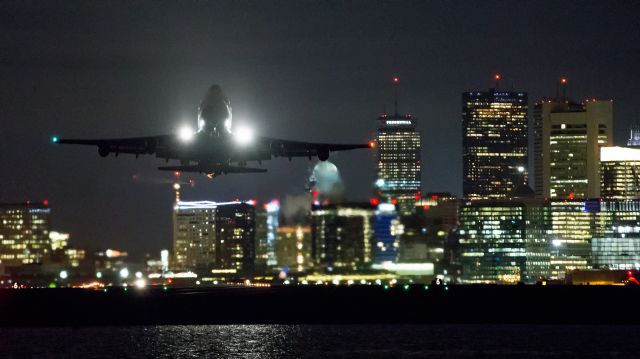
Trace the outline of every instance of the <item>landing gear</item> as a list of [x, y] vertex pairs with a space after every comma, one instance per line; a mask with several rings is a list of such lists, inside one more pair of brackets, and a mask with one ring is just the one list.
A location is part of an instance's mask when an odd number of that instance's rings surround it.
[[318, 158], [320, 161], [325, 161], [329, 159], [330, 153], [329, 149], [326, 147], [322, 147], [317, 150], [317, 154]]

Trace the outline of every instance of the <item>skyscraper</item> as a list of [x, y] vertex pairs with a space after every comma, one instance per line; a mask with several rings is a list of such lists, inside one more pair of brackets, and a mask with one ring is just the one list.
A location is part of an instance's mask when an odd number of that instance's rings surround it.
[[174, 228], [174, 270], [190, 270], [202, 273], [221, 273], [233, 276], [239, 276], [251, 274], [254, 268], [255, 254], [255, 209], [253, 204], [245, 202], [234, 202], [220, 203], [205, 201], [199, 202], [179, 202], [175, 205], [173, 218]]
[[[538, 102], [534, 108], [534, 152], [535, 188], [537, 197], [566, 199], [581, 198], [598, 198], [600, 194], [600, 180], [599, 169], [600, 147], [613, 145], [613, 107], [611, 101], [587, 100], [581, 104], [570, 101], [566, 96], [566, 90], [563, 96]], [[562, 80], [563, 89], [567, 80]]]
[[527, 131], [527, 116], [528, 106], [527, 94], [523, 92], [512, 92], [493, 89], [486, 91], [476, 91], [466, 92], [462, 94], [463, 162], [463, 194], [466, 199], [504, 199], [518, 186], [527, 183], [528, 142]]
[[[378, 119], [377, 142], [377, 180], [376, 184], [384, 200], [396, 205], [397, 210], [399, 215], [408, 215], [414, 212], [416, 198], [420, 197], [421, 179], [421, 145], [420, 132], [416, 130], [416, 119], [409, 114], [403, 115], [398, 115], [397, 100], [396, 98], [393, 115], [383, 114]], [[397, 77], [392, 80], [397, 87], [399, 81]]]
[[3, 267], [17, 267], [26, 264], [31, 264], [42, 263], [43, 258], [51, 249], [51, 243], [49, 239], [50, 221], [50, 209], [47, 201], [40, 203], [29, 202], [23, 203], [0, 204], [0, 265]]
[[267, 272], [275, 268], [277, 261], [275, 250], [276, 233], [278, 229], [279, 223], [280, 205], [279, 200], [275, 199], [256, 208], [255, 213], [256, 229], [255, 233], [256, 245], [256, 269], [261, 272]]

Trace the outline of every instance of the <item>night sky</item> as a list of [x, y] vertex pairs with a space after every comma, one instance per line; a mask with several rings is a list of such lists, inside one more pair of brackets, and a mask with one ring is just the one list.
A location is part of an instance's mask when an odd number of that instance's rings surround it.
[[[173, 133], [183, 124], [195, 125], [197, 106], [211, 83], [221, 84], [231, 101], [235, 121], [255, 126], [259, 134], [290, 139], [325, 142], [365, 142], [374, 137], [377, 115], [392, 108], [391, 76], [401, 77], [400, 109], [418, 117], [423, 143], [423, 190], [461, 192], [461, 91], [491, 88], [493, 73], [500, 72], [504, 88], [528, 91], [531, 104], [542, 97], [555, 95], [555, 80], [565, 75], [569, 80], [569, 97], [580, 100], [586, 98], [614, 98], [615, 144], [624, 144], [630, 123], [640, 123], [640, 3], [629, 1], [526, 1], [352, 1], [171, 1], [50, 2], [44, 1], [1, 1], [0, 10], [0, 202], [49, 199], [52, 207], [54, 229], [71, 232], [73, 244], [90, 248], [120, 247], [137, 256], [171, 247], [171, 213], [174, 194], [169, 183], [171, 175], [154, 169], [164, 161], [148, 156], [136, 160], [131, 156], [100, 158], [95, 147], [51, 145], [50, 136], [98, 138], [127, 137]], [[276, 159], [263, 165], [271, 172], [264, 174], [232, 175], [209, 181], [203, 176], [190, 176], [197, 184], [181, 193], [186, 200], [268, 199], [302, 194], [315, 161]], [[331, 159], [341, 170], [350, 199], [368, 199], [374, 179], [373, 152], [365, 150], [334, 154]]]

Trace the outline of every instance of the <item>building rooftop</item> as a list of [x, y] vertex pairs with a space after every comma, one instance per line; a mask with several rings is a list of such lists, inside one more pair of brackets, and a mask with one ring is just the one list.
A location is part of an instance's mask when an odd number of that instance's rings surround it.
[[600, 161], [603, 162], [630, 161], [640, 161], [640, 149], [636, 148], [613, 146], [611, 147], [601, 147], [600, 151]]

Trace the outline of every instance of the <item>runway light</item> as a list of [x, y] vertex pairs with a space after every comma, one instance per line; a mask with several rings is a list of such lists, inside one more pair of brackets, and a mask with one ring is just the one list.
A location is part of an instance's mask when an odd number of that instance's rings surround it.
[[143, 279], [137, 279], [135, 282], [135, 286], [140, 289], [145, 287], [146, 285], [146, 281]]
[[254, 138], [254, 134], [252, 129], [244, 126], [243, 126], [236, 128], [233, 133], [234, 138], [237, 143], [241, 145], [245, 145], [250, 143], [252, 142]]
[[178, 135], [181, 141], [185, 142], [189, 142], [193, 139], [194, 135], [194, 131], [188, 126], [185, 126], [179, 129]]

